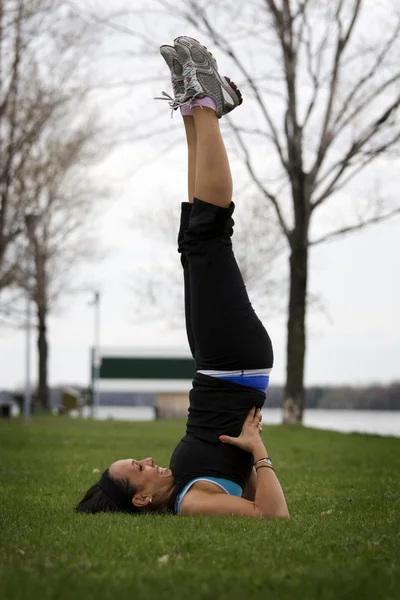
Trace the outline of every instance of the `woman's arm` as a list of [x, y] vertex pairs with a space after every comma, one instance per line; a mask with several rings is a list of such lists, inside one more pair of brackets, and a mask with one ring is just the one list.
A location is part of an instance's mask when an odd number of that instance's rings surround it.
[[[263, 518], [287, 518], [289, 514], [284, 494], [278, 479], [273, 469], [267, 466], [263, 466], [257, 465], [257, 480], [255, 498], [254, 502], [255, 506], [262, 514]], [[252, 452], [255, 461], [269, 456], [261, 438], [258, 438], [258, 442], [255, 443]]]
[[254, 501], [255, 499], [256, 488], [257, 482], [257, 474], [255, 468], [253, 467], [251, 474], [242, 495], [242, 498], [250, 501]]
[[[194, 489], [190, 490], [182, 500], [181, 509], [181, 515], [193, 515], [197, 514], [210, 515], [232, 515], [261, 518], [287, 518], [289, 515], [283, 491], [273, 469], [267, 466], [257, 466], [257, 477], [254, 501], [223, 494], [212, 494]], [[221, 441], [234, 445], [252, 453], [255, 461], [268, 456], [267, 451], [259, 435], [261, 418], [261, 412], [257, 409], [252, 409], [243, 426], [241, 435], [237, 438], [221, 436]]]

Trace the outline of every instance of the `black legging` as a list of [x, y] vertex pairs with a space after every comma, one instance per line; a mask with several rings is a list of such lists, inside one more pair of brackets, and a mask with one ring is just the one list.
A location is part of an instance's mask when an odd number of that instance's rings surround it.
[[232, 217], [234, 203], [228, 208], [223, 208], [195, 199], [194, 204], [182, 203], [182, 207], [178, 246], [184, 271], [186, 328], [189, 344], [198, 370], [237, 370], [271, 368], [273, 364], [273, 353], [270, 338], [251, 305], [241, 273], [233, 253], [231, 239], [234, 223]]

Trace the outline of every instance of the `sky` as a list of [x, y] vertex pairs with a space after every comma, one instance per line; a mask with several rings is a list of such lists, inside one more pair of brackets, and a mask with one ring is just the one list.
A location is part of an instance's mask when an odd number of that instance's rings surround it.
[[[172, 327], [169, 321], [138, 321], [132, 296], [132, 281], [137, 265], [150, 264], [152, 257], [163, 256], [165, 248], [147, 232], [132, 226], [137, 216], [147, 210], [156, 212], [160, 202], [179, 202], [186, 199], [185, 151], [182, 128], [178, 118], [170, 119], [170, 110], [158, 106], [155, 113], [146, 112], [145, 104], [163, 88], [160, 83], [120, 92], [117, 117], [129, 133], [138, 121], [143, 132], [165, 125], [170, 128], [172, 139], [177, 142], [172, 151], [164, 150], [169, 140], [164, 137], [119, 146], [103, 163], [96, 175], [117, 183], [107, 203], [105, 212], [96, 225], [99, 244], [105, 252], [105, 259], [99, 264], [82, 266], [72, 278], [82, 287], [99, 289], [101, 293], [101, 347], [168, 347], [187, 348], [184, 325]], [[388, 383], [400, 379], [400, 321], [399, 317], [400, 295], [400, 218], [391, 221], [311, 249], [309, 291], [318, 297], [318, 305], [310, 308], [308, 319], [308, 343], [306, 365], [306, 384], [340, 384], [363, 385], [371, 383]], [[91, 292], [83, 291], [61, 299], [61, 304], [49, 320], [50, 357], [49, 362], [50, 384], [89, 384], [89, 349], [92, 344], [94, 311], [90, 304]], [[23, 385], [25, 374], [25, 331], [2, 327], [0, 331], [0, 388], [17, 388]], [[279, 315], [275, 311], [264, 320], [274, 345], [275, 362], [271, 383], [282, 384], [285, 378], [286, 319], [284, 298]], [[379, 182], [386, 195], [395, 195], [399, 185], [398, 165], [393, 161], [382, 166]], [[317, 226], [322, 227], [340, 215], [349, 200], [349, 194], [345, 194], [321, 216]], [[126, 39], [120, 34], [103, 41], [108, 54], [125, 47]], [[245, 181], [243, 171], [234, 158], [233, 172], [236, 189], [241, 189]], [[142, 63], [131, 62], [138, 77], [158, 63], [152, 62], [145, 68]], [[235, 199], [238, 213], [246, 207], [239, 194]], [[36, 351], [32, 342], [33, 361], [32, 376], [35, 371]], [[115, 62], [108, 62], [106, 67], [117, 70]], [[174, 31], [174, 25], [167, 23], [164, 29]], [[375, 180], [376, 172], [373, 179], [365, 178], [365, 186]], [[363, 194], [365, 187], [359, 183], [358, 191]], [[163, 66], [162, 61], [154, 73], [158, 74]], [[158, 30], [162, 44], [160, 23]]]

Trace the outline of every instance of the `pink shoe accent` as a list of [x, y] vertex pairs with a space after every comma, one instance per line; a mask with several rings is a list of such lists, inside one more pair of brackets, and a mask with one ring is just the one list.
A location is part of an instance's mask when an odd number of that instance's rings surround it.
[[193, 101], [186, 107], [180, 109], [182, 116], [192, 116], [192, 109], [199, 106], [209, 108], [216, 112], [216, 105], [215, 101], [211, 98], [206, 96], [206, 97], [196, 99]]
[[192, 110], [190, 106], [188, 106], [184, 108], [180, 107], [181, 115], [184, 116], [192, 116]]
[[209, 108], [215, 111], [216, 111], [217, 107], [215, 102], [212, 98], [205, 96], [207, 97], [200, 98], [193, 101], [192, 105], [192, 109], [195, 107], [199, 106]]

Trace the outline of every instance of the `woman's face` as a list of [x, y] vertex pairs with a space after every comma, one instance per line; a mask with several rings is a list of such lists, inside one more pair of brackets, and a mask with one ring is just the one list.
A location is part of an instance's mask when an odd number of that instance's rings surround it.
[[138, 506], [145, 506], [154, 500], [158, 504], [157, 500], [173, 488], [174, 483], [172, 471], [167, 468], [162, 468], [155, 465], [153, 458], [150, 457], [142, 460], [126, 459], [115, 462], [109, 467], [109, 472], [112, 477], [116, 479], [126, 479], [137, 491], [134, 500], [134, 504]]

